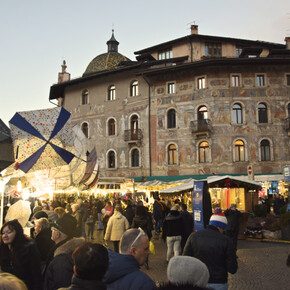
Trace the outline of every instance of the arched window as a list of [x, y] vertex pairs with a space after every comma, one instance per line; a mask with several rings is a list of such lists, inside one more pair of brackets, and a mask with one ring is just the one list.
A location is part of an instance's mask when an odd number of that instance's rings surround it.
[[170, 109], [167, 114], [167, 128], [176, 128], [176, 113], [175, 109]]
[[134, 167], [139, 167], [139, 150], [137, 149], [133, 149], [131, 153], [131, 166]]
[[88, 97], [89, 93], [87, 89], [86, 89], [82, 91], [82, 97], [81, 104], [83, 105], [88, 104]]
[[206, 141], [199, 143], [199, 163], [205, 163], [209, 161], [209, 146], [208, 142], [204, 142]]
[[88, 123], [85, 122], [83, 123], [81, 128], [85, 136], [88, 138]]
[[245, 161], [245, 146], [243, 141], [241, 140], [237, 140], [234, 145], [235, 145], [235, 161]]
[[115, 152], [113, 151], [109, 151], [108, 156], [108, 167], [110, 168], [114, 168], [116, 167]]
[[108, 88], [108, 100], [111, 101], [116, 99], [116, 94], [115, 87], [116, 86], [112, 85]]
[[203, 105], [198, 108], [197, 116], [198, 120], [198, 130], [201, 131], [207, 130], [208, 126], [208, 111], [207, 107]]
[[258, 122], [261, 123], [268, 123], [268, 118], [267, 105], [264, 103], [259, 103], [258, 106]]
[[260, 142], [261, 157], [261, 161], [269, 161], [271, 160], [270, 151], [270, 142], [267, 140], [265, 139]]
[[115, 135], [115, 121], [114, 119], [110, 119], [108, 122], [108, 135], [110, 136]]
[[233, 123], [236, 124], [242, 124], [243, 122], [243, 115], [242, 108], [241, 104], [235, 103], [233, 106]]
[[130, 126], [131, 132], [131, 140], [138, 140], [138, 117], [137, 115], [133, 115], [131, 118]]
[[139, 92], [138, 83], [138, 81], [136, 80], [132, 82], [130, 88], [130, 96], [138, 96]]
[[176, 165], [177, 163], [177, 150], [176, 145], [172, 144], [171, 143], [168, 147], [168, 165]]

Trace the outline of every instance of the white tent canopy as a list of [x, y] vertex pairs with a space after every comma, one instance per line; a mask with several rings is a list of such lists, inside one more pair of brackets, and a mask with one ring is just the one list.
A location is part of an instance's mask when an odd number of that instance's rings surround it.
[[207, 178], [207, 182], [208, 184], [212, 183], [225, 179], [229, 179], [238, 181], [243, 182], [244, 182], [258, 186], [260, 186], [262, 185], [258, 182], [251, 180], [249, 180], [247, 176], [243, 177], [244, 176], [234, 176], [226, 175], [224, 176], [211, 176]]
[[160, 193], [174, 193], [187, 190], [192, 189], [193, 189], [193, 182], [196, 180], [192, 179], [188, 179], [186, 183], [180, 185], [165, 189], [161, 190]]

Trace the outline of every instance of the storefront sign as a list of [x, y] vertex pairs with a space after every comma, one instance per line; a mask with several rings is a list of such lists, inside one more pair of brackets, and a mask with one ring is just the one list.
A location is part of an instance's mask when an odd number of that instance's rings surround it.
[[203, 182], [194, 182], [193, 185], [193, 203], [192, 201], [193, 206], [193, 210], [194, 226], [195, 231], [201, 230], [204, 229], [203, 214]]
[[290, 166], [285, 166], [284, 169], [284, 181], [286, 184], [290, 184]]

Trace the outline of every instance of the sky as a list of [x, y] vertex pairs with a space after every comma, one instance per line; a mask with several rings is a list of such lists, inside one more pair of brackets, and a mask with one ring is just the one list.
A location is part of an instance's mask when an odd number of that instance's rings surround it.
[[57, 82], [58, 74], [61, 70], [61, 65], [64, 59], [67, 65], [67, 72], [71, 73], [71, 78], [76, 78], [82, 75], [90, 61], [98, 55], [107, 52], [106, 42], [111, 38], [113, 27], [115, 32], [115, 37], [119, 42], [119, 52], [132, 60], [136, 60], [133, 52], [164, 42], [185, 36], [190, 34], [190, 25], [195, 24], [199, 26], [199, 34], [265, 41], [284, 44], [285, 36], [290, 36], [290, 0], [246, 0], [242, 1], [230, 0], [209, 0], [205, 1], [189, 0], [148, 0], [144, 1], [122, 0], [101, 1], [93, 0], [0, 0], [0, 114], [0, 118], [6, 125], [16, 112], [34, 110], [55, 107], [48, 100], [50, 87]]

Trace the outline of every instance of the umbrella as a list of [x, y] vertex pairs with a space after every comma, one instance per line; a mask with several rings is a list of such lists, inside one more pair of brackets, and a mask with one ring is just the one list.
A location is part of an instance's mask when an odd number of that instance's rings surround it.
[[15, 219], [17, 219], [20, 224], [21, 224], [24, 228], [27, 223], [31, 214], [30, 203], [31, 202], [20, 200], [10, 206], [7, 212], [5, 219], [5, 221], [9, 221]]
[[24, 172], [46, 169], [69, 164], [75, 156], [74, 151], [74, 141], [70, 118], [71, 114], [62, 107], [56, 107], [56, 108], [40, 110], [21, 112], [16, 113], [10, 121], [11, 134], [13, 142], [15, 161], [15, 168], [20, 169]]

